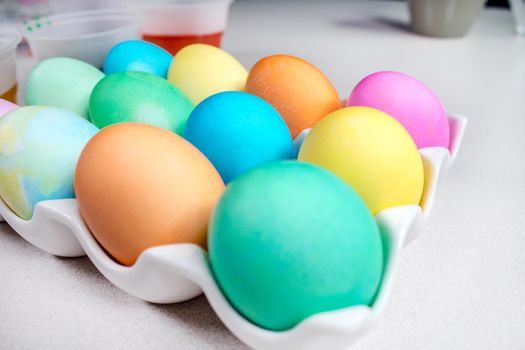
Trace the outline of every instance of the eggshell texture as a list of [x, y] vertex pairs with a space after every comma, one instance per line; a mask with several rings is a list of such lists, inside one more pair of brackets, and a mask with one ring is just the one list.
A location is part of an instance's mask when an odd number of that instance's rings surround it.
[[219, 92], [228, 91], [243, 91], [248, 73], [245, 68], [232, 55], [221, 49], [213, 46], [202, 44], [194, 44], [185, 47], [176, 54], [169, 69], [168, 76], [168, 80], [173, 84], [179, 88], [191, 99], [194, 104], [198, 104], [207, 97]]
[[218, 173], [207, 159], [193, 146], [177, 135], [157, 127], [135, 123], [122, 123], [105, 128], [87, 144], [79, 159], [75, 175], [75, 188], [81, 213], [92, 233], [97, 240], [116, 260], [125, 265], [132, 265], [143, 251], [150, 247], [166, 244], [179, 243], [194, 243], [206, 248], [207, 224], [212, 210], [224, 189], [224, 185]]
[[17, 108], [19, 108], [19, 106], [9, 101], [0, 98], [0, 117], [7, 113], [8, 112]]
[[43, 60], [35, 66], [30, 73], [27, 79], [25, 101], [27, 105], [45, 105], [63, 108], [71, 111], [89, 120], [89, 101], [91, 93], [96, 84], [104, 77], [103, 73], [95, 67], [82, 61], [71, 58], [60, 57]]
[[249, 74], [246, 84], [246, 91], [262, 98], [276, 108], [287, 124], [294, 139], [302, 130], [310, 128], [319, 120], [331, 112], [343, 106], [334, 87], [321, 71], [309, 63], [299, 58], [285, 55], [274, 55], [262, 59], [253, 66]]
[[350, 107], [333, 112], [317, 124], [306, 137], [301, 147], [298, 159], [319, 165], [335, 173], [353, 187], [362, 197], [374, 215], [387, 208], [402, 205], [419, 204], [423, 192], [424, 176], [423, 164], [419, 153], [412, 139], [405, 129], [392, 117], [376, 109], [365, 107]]
[[450, 140], [448, 120], [445, 110], [436, 95], [425, 85], [414, 78], [402, 73], [389, 71], [382, 71], [367, 76], [354, 88], [347, 102], [347, 106], [366, 106], [375, 108], [385, 112], [400, 122], [407, 130], [415, 142], [418, 148], [431, 147], [444, 147], [448, 149]]
[[312, 314], [361, 304], [368, 305], [372, 302], [381, 280], [383, 265], [382, 243], [377, 224], [361, 199], [354, 190], [334, 175], [316, 166], [304, 163], [289, 161], [279, 161], [259, 167], [241, 176], [230, 184], [219, 202], [210, 222], [209, 241], [209, 255], [213, 273], [222, 291], [235, 308], [250, 321], [262, 327], [276, 331], [289, 329]]
[[198, 148], [212, 162], [226, 184], [242, 173], [256, 166], [272, 160], [287, 159], [294, 157], [294, 147], [292, 139], [284, 121], [273, 107], [263, 100], [255, 96], [242, 92], [223, 92], [212, 96], [200, 103], [191, 114], [187, 124], [184, 136], [190, 142]]
[[193, 108], [191, 101], [178, 89], [160, 77], [145, 72], [119, 72], [107, 76], [96, 85], [90, 99], [90, 112], [92, 122], [100, 128], [117, 123], [126, 122], [137, 122], [156, 126], [182, 134], [187, 120]]
[[167, 77], [167, 73], [173, 57], [172, 55], [162, 48], [154, 44], [145, 41], [137, 40], [129, 40], [118, 43], [110, 50], [106, 57], [103, 66], [104, 74], [110, 74], [118, 72], [132, 71], [147, 72], [165, 78]]
[[94, 125], [72, 112], [62, 109], [44, 106], [27, 106], [13, 110], [0, 118], [0, 195], [6, 204], [20, 217], [27, 220], [32, 217], [35, 205], [41, 201], [55, 199], [74, 198], [73, 183], [73, 176], [76, 163], [82, 149], [87, 142], [98, 130]]

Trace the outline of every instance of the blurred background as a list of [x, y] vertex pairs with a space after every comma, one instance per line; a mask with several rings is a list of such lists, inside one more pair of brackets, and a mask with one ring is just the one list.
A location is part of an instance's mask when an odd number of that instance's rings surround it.
[[[65, 1], [49, 0], [0, 0], [0, 21], [5, 22], [11, 20], [16, 20], [17, 18], [26, 16], [29, 17], [48, 14], [53, 12], [52, 9], [54, 4], [58, 2], [63, 2]], [[487, 6], [494, 7], [504, 7], [508, 8], [509, 6], [508, 0], [487, 0]], [[66, 2], [71, 3], [80, 2], [87, 3], [93, 3], [97, 1], [88, 1], [72, 0]], [[112, 3], [117, 3], [117, 1], [109, 0], [108, 1], [100, 2], [105, 4], [105, 6]], [[241, 2], [246, 1], [267, 1], [265, 0], [236, 0]], [[308, 0], [294, 0], [298, 2], [305, 1], [310, 1]], [[403, 0], [390, 0], [393, 1], [405, 1]], [[376, 0], [368, 0], [372, 2]]]

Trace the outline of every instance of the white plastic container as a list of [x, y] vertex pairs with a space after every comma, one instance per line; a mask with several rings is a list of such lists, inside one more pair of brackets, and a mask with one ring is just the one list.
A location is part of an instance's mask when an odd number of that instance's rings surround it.
[[144, 25], [142, 31], [144, 39], [160, 46], [174, 54], [183, 46], [195, 43], [203, 43], [216, 46], [220, 46], [222, 35], [226, 28], [230, 6], [233, 0], [152, 0], [148, 1], [134, 0], [124, 0], [123, 5], [127, 8], [144, 15]]
[[[449, 150], [438, 146], [419, 150], [424, 162], [425, 176], [425, 187], [420, 206], [412, 205], [395, 207], [384, 210], [375, 217], [379, 225], [386, 253], [385, 273], [376, 299], [371, 306], [361, 305], [317, 314], [309, 317], [290, 330], [279, 332], [263, 329], [247, 321], [230, 305], [213, 278], [208, 264], [207, 253], [195, 244], [174, 244], [155, 247], [145, 250], [133, 266], [127, 267], [119, 264], [109, 257], [92, 236], [81, 217], [75, 199], [45, 201], [37, 204], [31, 221], [20, 220], [0, 199], [0, 214], [4, 216], [9, 225], [26, 240], [37, 247], [54, 255], [71, 257], [87, 255], [101, 273], [112, 283], [128, 293], [146, 301], [157, 303], [175, 303], [190, 299], [203, 292], [220, 319], [236, 336], [252, 348], [273, 350], [298, 349], [345, 349], [369, 330], [376, 322], [384, 309], [390, 293], [393, 278], [402, 249], [421, 234], [431, 209], [439, 180], [443, 177], [454, 161], [460, 146], [467, 120], [461, 116], [451, 116], [449, 120], [452, 140]], [[297, 143], [302, 142], [302, 138], [298, 138]]]
[[108, 51], [117, 43], [126, 40], [140, 39], [141, 35], [142, 17], [138, 14], [125, 10], [114, 9], [110, 10], [97, 10], [78, 12], [73, 12], [55, 15], [34, 19], [19, 26], [20, 32], [26, 37], [32, 52], [38, 61], [52, 57], [70, 57], [79, 59], [100, 68]]
[[16, 32], [7, 31], [0, 33], [0, 98], [6, 99], [16, 104], [17, 79], [16, 76], [16, 49], [21, 40], [21, 36]]

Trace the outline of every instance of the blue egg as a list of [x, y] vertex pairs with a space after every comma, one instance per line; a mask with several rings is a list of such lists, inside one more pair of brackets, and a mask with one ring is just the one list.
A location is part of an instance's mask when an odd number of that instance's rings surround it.
[[154, 44], [145, 41], [135, 40], [131, 40], [121, 42], [113, 47], [106, 56], [103, 66], [103, 70], [105, 74], [130, 71], [145, 72], [154, 74], [163, 78], [167, 78], [167, 73], [173, 57], [172, 55], [162, 48]]
[[187, 122], [184, 137], [195, 146], [208, 158], [218, 171], [225, 183], [229, 182], [246, 171], [266, 162], [281, 159], [289, 159], [295, 156], [293, 141], [287, 126], [279, 114], [270, 104], [258, 97], [244, 92], [229, 91], [216, 94], [209, 97], [195, 107]]

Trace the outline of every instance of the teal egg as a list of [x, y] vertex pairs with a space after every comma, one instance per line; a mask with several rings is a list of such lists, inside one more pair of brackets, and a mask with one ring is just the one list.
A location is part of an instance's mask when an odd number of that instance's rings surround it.
[[39, 63], [33, 68], [28, 77], [26, 83], [26, 92], [25, 101], [27, 105], [44, 105], [57, 107], [69, 110], [89, 120], [89, 101], [91, 93], [96, 84], [104, 77], [103, 73], [95, 67], [87, 63], [76, 59], [64, 57], [57, 57], [44, 60]]
[[353, 189], [333, 174], [317, 166], [293, 161], [280, 161], [266, 164], [242, 175], [228, 185], [215, 210], [210, 221], [208, 243], [211, 269], [222, 291], [230, 302], [245, 318], [264, 328], [277, 331], [289, 329], [312, 314], [358, 305], [370, 305], [373, 301], [381, 280], [383, 268], [383, 251], [379, 229], [373, 217], [362, 200]]
[[73, 177], [77, 161], [83, 148], [88, 141], [98, 130], [95, 126], [75, 113], [62, 109], [45, 106], [28, 106], [16, 109], [4, 115], [0, 120], [0, 195], [3, 201], [20, 217], [27, 220], [32, 217], [34, 208], [37, 203], [44, 200], [74, 198]]
[[108, 75], [95, 86], [90, 99], [90, 119], [97, 127], [102, 128], [114, 124], [124, 122], [138, 122], [164, 128], [182, 135], [188, 118], [194, 106], [192, 102], [177, 88], [164, 79], [152, 74], [143, 72], [119, 72]]

